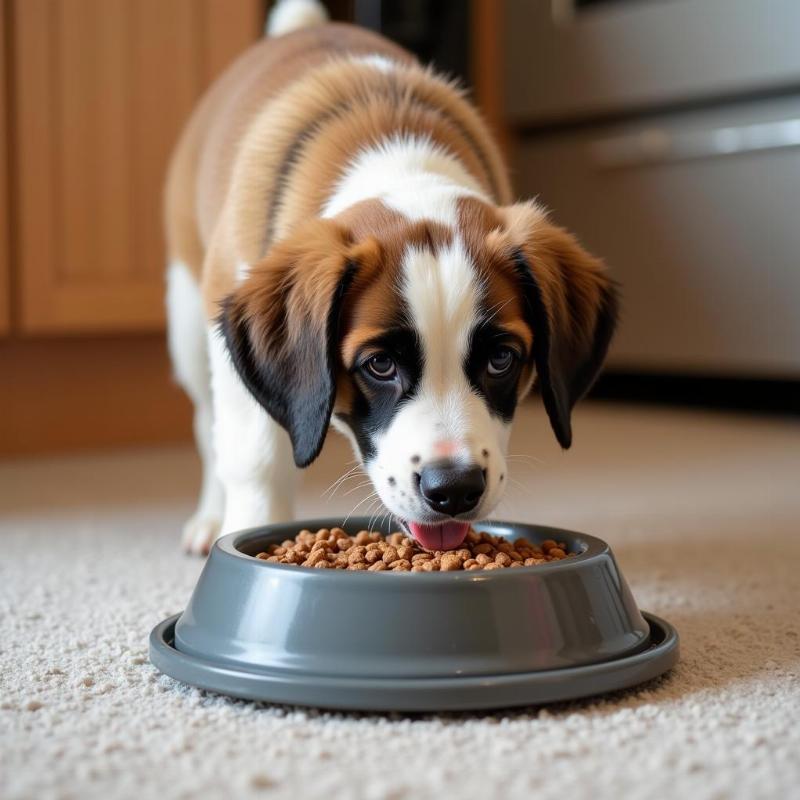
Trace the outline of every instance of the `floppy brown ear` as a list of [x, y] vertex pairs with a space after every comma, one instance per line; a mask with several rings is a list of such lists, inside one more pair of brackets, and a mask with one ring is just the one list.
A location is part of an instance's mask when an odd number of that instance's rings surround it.
[[592, 386], [604, 361], [616, 324], [618, 312], [617, 291], [602, 262], [589, 254], [569, 232], [550, 223], [545, 212], [534, 204], [520, 204], [504, 209], [516, 270], [524, 291], [526, 314], [534, 335], [533, 356], [543, 401], [556, 437], [562, 447], [569, 448], [572, 440], [571, 412], [575, 404]]
[[344, 298], [356, 275], [358, 254], [349, 244], [347, 233], [333, 221], [314, 220], [301, 227], [288, 239], [275, 245], [263, 260], [252, 268], [248, 276], [223, 303], [219, 323], [236, 370], [253, 396], [290, 435], [297, 467], [305, 467], [317, 457], [322, 447], [334, 404], [337, 379], [340, 314]]

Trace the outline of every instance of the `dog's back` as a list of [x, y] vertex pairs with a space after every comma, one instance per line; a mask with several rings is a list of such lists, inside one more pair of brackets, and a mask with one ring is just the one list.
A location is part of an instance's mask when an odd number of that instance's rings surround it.
[[[373, 58], [375, 63], [414, 63], [414, 58], [397, 45], [369, 31], [346, 24], [321, 23], [283, 33], [280, 27], [271, 24], [266, 37], [251, 47], [232, 63], [207, 91], [188, 122], [172, 156], [166, 187], [166, 225], [169, 259], [186, 264], [199, 279], [204, 252], [210, 239], [230, 184], [231, 173], [242, 139], [258, 117], [273, 103], [279, 100], [286, 89], [314, 68], [337, 58]], [[322, 120], [312, 117], [294, 120], [306, 131]], [[302, 115], [302, 109], [293, 109], [290, 116]], [[278, 16], [277, 23], [286, 23], [285, 19]], [[277, 8], [295, 5], [285, 2]], [[266, 169], [278, 166], [265, 164]], [[285, 119], [286, 126], [293, 120]]]
[[[319, 215], [346, 166], [358, 152], [392, 136], [425, 137], [458, 157], [490, 197], [508, 203], [510, 192], [505, 166], [480, 116], [453, 85], [423, 67], [406, 51], [381, 36], [347, 24], [326, 23], [276, 36], [272, 25], [269, 37], [256, 44], [235, 61], [208, 91], [189, 122], [174, 154], [166, 187], [167, 233], [170, 261], [185, 263], [198, 278], [206, 259], [204, 295], [209, 313], [233, 286], [237, 263], [253, 264], [262, 257], [268, 246], [300, 221]], [[206, 256], [222, 213], [230, 212], [221, 259]], [[276, 9], [307, 8], [305, 0], [284, 0]]]

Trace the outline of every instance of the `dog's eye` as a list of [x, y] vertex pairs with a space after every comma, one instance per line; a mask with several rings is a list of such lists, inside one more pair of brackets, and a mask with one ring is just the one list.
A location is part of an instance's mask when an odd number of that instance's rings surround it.
[[514, 364], [515, 354], [511, 348], [504, 346], [500, 346], [490, 356], [487, 369], [489, 375], [493, 377], [498, 377], [507, 373]]
[[366, 360], [365, 367], [368, 373], [373, 377], [379, 380], [386, 381], [394, 379], [397, 373], [397, 369], [394, 360], [385, 353], [379, 353]]

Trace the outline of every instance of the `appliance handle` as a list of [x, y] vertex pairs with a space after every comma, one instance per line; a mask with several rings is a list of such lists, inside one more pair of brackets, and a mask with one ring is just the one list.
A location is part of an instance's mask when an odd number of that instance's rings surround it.
[[633, 133], [594, 140], [589, 146], [590, 159], [596, 169], [609, 170], [645, 165], [656, 165], [690, 160], [796, 147], [800, 146], [800, 117], [782, 120], [701, 130], [672, 131], [662, 127], [644, 128]]

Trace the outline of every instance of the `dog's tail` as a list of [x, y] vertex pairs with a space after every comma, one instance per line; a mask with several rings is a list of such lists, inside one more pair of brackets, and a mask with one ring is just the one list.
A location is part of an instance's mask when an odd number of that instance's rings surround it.
[[321, 24], [328, 21], [328, 14], [325, 8], [319, 0], [277, 0], [269, 15], [266, 30], [268, 36], [279, 36], [303, 28]]

